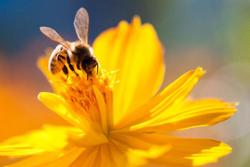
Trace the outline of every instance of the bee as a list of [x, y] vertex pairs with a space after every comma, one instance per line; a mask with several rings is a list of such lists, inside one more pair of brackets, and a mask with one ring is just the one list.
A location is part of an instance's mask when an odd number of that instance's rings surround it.
[[85, 8], [80, 8], [77, 12], [75, 16], [74, 22], [74, 26], [77, 36], [79, 40], [74, 42], [65, 41], [63, 37], [58, 34], [55, 30], [49, 27], [40, 27], [40, 31], [46, 36], [50, 39], [60, 44], [53, 50], [53, 51], [50, 57], [48, 66], [49, 70], [53, 75], [62, 71], [64, 74], [68, 75], [69, 71], [70, 70], [77, 74], [75, 69], [82, 70], [87, 74], [87, 78], [93, 76], [95, 70], [93, 69], [97, 68], [97, 74], [99, 65], [93, 53], [93, 49], [91, 47], [88, 43], [89, 18], [88, 13]]

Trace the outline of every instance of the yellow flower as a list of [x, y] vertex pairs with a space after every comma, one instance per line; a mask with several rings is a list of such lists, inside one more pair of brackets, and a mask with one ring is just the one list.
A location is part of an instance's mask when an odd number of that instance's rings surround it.
[[93, 167], [114, 167], [158, 165], [177, 166], [199, 166], [216, 161], [231, 152], [231, 147], [219, 141], [208, 139], [201, 139], [181, 138], [174, 136], [172, 132], [197, 127], [209, 126], [230, 118], [236, 111], [235, 104], [224, 102], [218, 99], [203, 99], [195, 100], [187, 98], [192, 89], [205, 72], [201, 67], [189, 71], [158, 93], [159, 88], [163, 81], [165, 67], [163, 57], [164, 51], [153, 27], [149, 24], [142, 24], [139, 18], [135, 17], [130, 25], [122, 20], [117, 27], [109, 29], [98, 36], [93, 45], [94, 53], [100, 64], [99, 73], [88, 80], [84, 71], [77, 71], [78, 75], [71, 71], [67, 77], [62, 73], [54, 76], [47, 70], [48, 56], [41, 58], [39, 62], [39, 66], [48, 79], [55, 93], [41, 92], [38, 97], [43, 104], [66, 120], [72, 125], [58, 126], [45, 125], [42, 129], [4, 141], [0, 146], [0, 155], [21, 158], [21, 160], [14, 163], [9, 167], [45, 167]]

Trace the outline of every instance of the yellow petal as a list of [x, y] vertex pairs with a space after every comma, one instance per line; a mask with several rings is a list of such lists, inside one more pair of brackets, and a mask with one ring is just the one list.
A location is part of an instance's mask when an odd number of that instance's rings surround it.
[[116, 122], [129, 110], [144, 103], [158, 91], [164, 77], [164, 70], [163, 49], [155, 31], [152, 25], [148, 24], [141, 24], [140, 18], [135, 17], [130, 25], [124, 21], [120, 22], [116, 28], [111, 28], [100, 35], [95, 41], [93, 46], [95, 55], [96, 55], [102, 67], [108, 70], [118, 70], [117, 77], [119, 84], [115, 87], [114, 96], [114, 122]]
[[86, 167], [84, 166], [93, 167], [125, 167], [129, 166], [126, 160], [127, 160], [126, 154], [127, 148], [119, 147], [122, 145], [117, 145], [112, 142], [109, 143], [89, 148], [88, 148], [84, 151], [81, 154], [69, 167]]
[[45, 163], [45, 164], [51, 162], [52, 162], [58, 158], [60, 157], [60, 152], [49, 152], [51, 153], [46, 153], [30, 156], [32, 157], [25, 158], [21, 160], [10, 164], [11, 165], [5, 166], [8, 167], [42, 167], [41, 165]]
[[59, 158], [58, 158], [55, 160], [46, 164], [42, 164], [41, 167], [45, 167], [43, 166], [50, 167], [69, 167], [80, 155], [84, 150], [81, 148], [72, 148], [68, 151], [64, 151], [66, 152]]
[[107, 128], [108, 122], [108, 114], [107, 107], [105, 101], [105, 100], [102, 93], [99, 90], [99, 89], [94, 86], [93, 88], [93, 92], [94, 91], [98, 106], [100, 114], [101, 119], [101, 123], [104, 133], [108, 133], [108, 126]]
[[134, 164], [150, 164], [154, 167], [156, 164], [165, 166], [178, 167], [182, 166], [185, 167], [199, 166], [213, 162], [215, 162], [220, 158], [230, 153], [231, 151], [231, 147], [221, 142], [209, 139], [194, 139], [173, 137], [162, 134], [146, 133], [141, 133], [141, 135], [137, 135], [137, 138], [139, 138], [145, 142], [152, 143], [152, 147], [147, 152], [143, 152], [146, 150], [130, 150], [128, 155], [130, 160], [132, 160]]
[[15, 163], [10, 163], [12, 164], [7, 166], [9, 167], [42, 167], [46, 166], [47, 167], [68, 167], [79, 155], [82, 151], [82, 149], [74, 148], [69, 149], [71, 150], [57, 152], [47, 153], [36, 155], [26, 158]]
[[77, 137], [77, 135], [75, 139], [77, 143], [83, 146], [100, 144], [101, 143], [105, 143], [108, 141], [105, 135], [99, 131], [101, 130], [95, 127], [98, 127], [94, 122], [89, 119], [87, 121], [87, 118], [82, 116], [81, 116], [73, 111], [72, 110], [64, 99], [60, 96], [52, 93], [51, 93], [44, 92], [40, 93], [38, 97], [40, 101], [50, 109], [76, 127], [81, 128], [84, 132]]
[[99, 130], [98, 125], [89, 119], [87, 121], [87, 118], [80, 115], [73, 111], [68, 105], [64, 99], [60, 96], [52, 93], [43, 92], [38, 95], [39, 100], [43, 103], [43, 104], [56, 113], [74, 126], [82, 129], [84, 133], [77, 139], [81, 141], [82, 142], [76, 141], [83, 146], [90, 145], [94, 145], [102, 143], [106, 143], [108, 141], [106, 137], [103, 133], [103, 132]]
[[0, 144], [0, 155], [5, 156], [25, 156], [37, 154], [47, 152], [54, 152], [59, 151], [68, 145], [68, 134], [73, 132], [75, 128], [69, 127], [61, 127], [45, 126], [43, 129], [34, 131], [29, 133], [25, 135], [15, 137], [7, 140], [1, 143]]
[[184, 74], [179, 78], [168, 86], [161, 92], [160, 93], [145, 104], [138, 108], [134, 110], [130, 110], [130, 111], [124, 118], [124, 119], [119, 122], [120, 123], [116, 125], [116, 128], [124, 128], [130, 126], [134, 124], [138, 124], [151, 119], [163, 112], [169, 107], [178, 102], [181, 101], [187, 97], [200, 78], [200, 77], [204, 75], [205, 71], [201, 68], [199, 67], [194, 70], [191, 70]]
[[218, 141], [207, 139], [195, 139], [175, 138], [170, 138], [165, 141], [167, 142], [172, 146], [170, 151], [169, 151], [163, 155], [161, 157], [148, 159], [152, 164], [159, 164], [171, 166], [175, 167], [179, 166], [188, 167], [205, 165], [205, 164], [217, 162], [219, 158], [220, 158], [230, 153], [232, 149], [228, 145]]
[[229, 118], [236, 112], [236, 108], [234, 103], [227, 103], [220, 100], [214, 99], [204, 99], [198, 100], [189, 101], [177, 104], [171, 108], [169, 108], [164, 111], [156, 117], [147, 122], [142, 123], [144, 124], [136, 125], [130, 129], [140, 129], [143, 131], [154, 131], [161, 132], [185, 129], [196, 127], [200, 127], [209, 126], [225, 120]]
[[97, 150], [94, 146], [93, 148], [90, 148], [83, 151], [78, 157], [78, 158], [73, 161], [69, 166], [70, 167], [82, 167], [86, 166], [90, 167], [94, 167], [95, 162], [96, 163], [95, 159], [96, 161], [96, 156], [98, 152], [98, 148]]
[[[170, 145], [166, 142], [159, 142], [159, 140], [161, 140], [165, 139], [165, 135], [143, 134], [145, 133], [120, 133], [116, 134], [112, 134], [112, 139], [114, 139], [115, 140], [117, 145], [127, 147], [126, 154], [128, 158], [128, 162], [130, 165], [137, 166], [141, 166], [147, 163], [146, 159], [149, 158], [155, 158], [160, 156], [170, 150]], [[150, 138], [147, 136], [151, 136]]]
[[125, 156], [128, 148], [122, 144], [117, 142], [118, 141], [112, 140], [111, 139], [109, 146], [110, 156], [111, 161], [112, 159], [112, 163], [113, 165], [111, 166], [119, 166], [123, 167], [121, 166], [128, 167], [126, 166], [130, 167], [132, 165], [129, 165], [127, 160], [127, 156]]
[[157, 158], [164, 154], [166, 152], [170, 149], [170, 147], [152, 146], [151, 147], [151, 148], [147, 150], [138, 150], [130, 149], [127, 154], [128, 156], [128, 160], [131, 165], [136, 166], [148, 166], [145, 164], [148, 164], [147, 159]]
[[141, 134], [133, 135], [131, 133], [131, 135], [127, 133], [123, 134], [113, 134], [112, 137], [114, 139], [118, 142], [127, 146], [130, 148], [136, 149], [147, 150], [152, 146], [151, 143], [149, 143], [138, 136], [139, 135]]
[[74, 112], [71, 112], [71, 110], [67, 104], [67, 103], [61, 96], [51, 93], [45, 92], [41, 92], [40, 94], [39, 92], [38, 98], [44, 105], [53, 111], [67, 121], [73, 125], [77, 127], [79, 127], [83, 129], [86, 129], [86, 126], [88, 126], [86, 120], [85, 120]]

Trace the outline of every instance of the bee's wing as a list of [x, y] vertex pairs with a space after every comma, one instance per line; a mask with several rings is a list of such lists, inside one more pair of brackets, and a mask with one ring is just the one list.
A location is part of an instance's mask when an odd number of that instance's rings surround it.
[[65, 47], [69, 49], [70, 49], [69, 43], [64, 40], [55, 30], [49, 27], [40, 27], [40, 31], [46, 36], [52, 40], [61, 44]]
[[74, 25], [76, 33], [80, 41], [85, 42], [83, 43], [88, 43], [88, 38], [89, 22], [89, 17], [88, 13], [85, 8], [81, 8], [77, 11], [74, 21]]

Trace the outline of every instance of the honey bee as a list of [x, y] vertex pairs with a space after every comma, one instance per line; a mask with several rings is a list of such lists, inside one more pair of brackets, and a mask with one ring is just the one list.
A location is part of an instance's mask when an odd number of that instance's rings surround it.
[[74, 26], [77, 36], [79, 40], [74, 42], [65, 41], [63, 37], [62, 37], [53, 29], [49, 27], [40, 27], [40, 31], [46, 36], [59, 44], [53, 51], [50, 57], [48, 67], [52, 74], [55, 74], [59, 72], [63, 71], [64, 74], [68, 75], [69, 70], [70, 70], [77, 74], [75, 68], [79, 70], [83, 70], [87, 74], [87, 78], [93, 76], [95, 70], [93, 69], [97, 68], [97, 74], [98, 72], [98, 63], [93, 53], [93, 50], [88, 43], [89, 18], [89, 16], [85, 8], [80, 8], [77, 12], [75, 16], [74, 22]]

